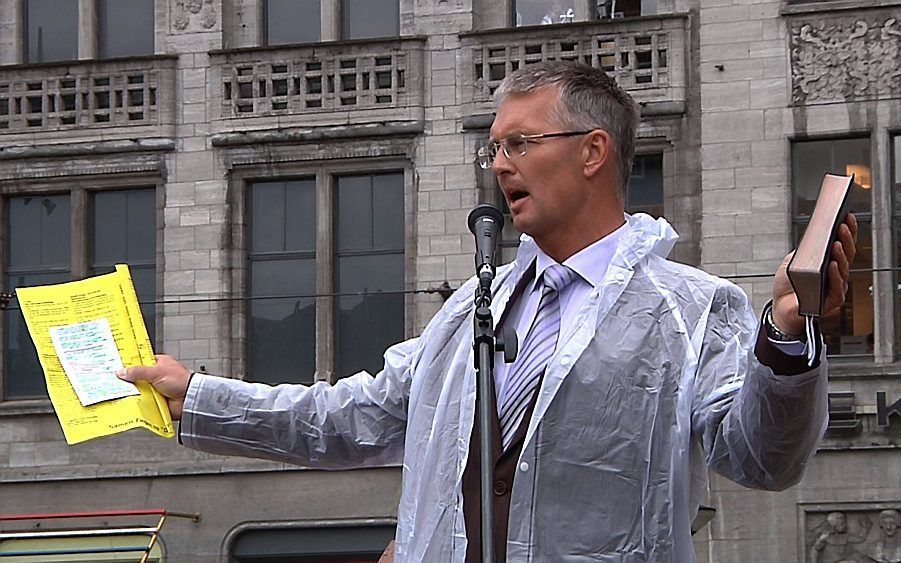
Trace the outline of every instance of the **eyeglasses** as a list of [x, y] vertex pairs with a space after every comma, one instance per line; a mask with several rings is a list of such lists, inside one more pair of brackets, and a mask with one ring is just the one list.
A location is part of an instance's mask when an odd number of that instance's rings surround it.
[[509, 159], [514, 159], [526, 154], [529, 143], [539, 139], [565, 137], [584, 135], [592, 132], [594, 130], [586, 130], [582, 131], [570, 131], [528, 135], [518, 134], [514, 134], [506, 137], [498, 141], [493, 141], [477, 150], [477, 159], [479, 166], [483, 169], [487, 170], [492, 167], [498, 151], [502, 149], [505, 156]]

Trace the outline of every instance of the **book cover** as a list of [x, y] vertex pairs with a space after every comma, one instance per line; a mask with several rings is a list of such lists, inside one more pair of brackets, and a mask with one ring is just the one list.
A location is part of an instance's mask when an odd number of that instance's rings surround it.
[[850, 195], [854, 177], [825, 174], [814, 209], [805, 232], [788, 267], [787, 274], [799, 301], [799, 314], [814, 317], [820, 317], [828, 288], [827, 268], [831, 258], [831, 245], [837, 238], [838, 230], [850, 210]]

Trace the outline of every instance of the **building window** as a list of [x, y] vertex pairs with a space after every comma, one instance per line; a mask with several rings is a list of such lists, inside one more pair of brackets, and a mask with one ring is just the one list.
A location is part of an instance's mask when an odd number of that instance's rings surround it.
[[[12, 292], [18, 287], [60, 283], [83, 277], [112, 271], [117, 263], [129, 264], [147, 328], [152, 340], [155, 330], [156, 260], [156, 217], [155, 188], [89, 192], [77, 187], [68, 193], [24, 195], [7, 198], [4, 211], [6, 216], [6, 244], [4, 248], [3, 274], [4, 290]], [[23, 318], [14, 298], [4, 319], [2, 400], [45, 398], [47, 393], [41, 368]], [[74, 233], [86, 224], [91, 231], [79, 237]], [[84, 241], [78, 249], [73, 253], [73, 241]]]
[[74, 60], [78, 59], [78, 0], [25, 0], [26, 62], [35, 63], [51, 61]]
[[347, 176], [338, 178], [337, 204], [338, 222], [335, 266], [339, 296], [337, 303], [337, 371], [340, 377], [366, 370], [376, 374], [382, 367], [384, 349], [404, 338], [404, 221], [403, 174], [395, 173], [381, 175]]
[[99, 48], [99, 56], [103, 58], [154, 54], [154, 0], [98, 0]]
[[626, 211], [631, 214], [642, 212], [657, 218], [664, 215], [663, 162], [663, 154], [657, 153], [645, 155], [636, 155], [633, 161], [633, 168], [629, 180], [627, 194]]
[[606, 19], [632, 17], [656, 14], [658, 10], [658, 0], [598, 0], [594, 3], [577, 2], [573, 0], [515, 0], [515, 22], [517, 26], [563, 24], [594, 19]]
[[[404, 175], [401, 171], [371, 174], [331, 175], [293, 180], [251, 182], [248, 187], [249, 244], [248, 263], [249, 314], [248, 371], [251, 380], [269, 383], [312, 383], [315, 373], [334, 373], [341, 378], [363, 370], [376, 374], [383, 366], [383, 350], [405, 338], [404, 295], [405, 280]], [[326, 221], [329, 228], [316, 227]]]
[[792, 177], [794, 240], [796, 246], [801, 237], [815, 205], [824, 173], [847, 175], [855, 173], [855, 185], [852, 190], [852, 210], [856, 215], [859, 226], [856, 256], [852, 268], [847, 295], [844, 305], [838, 310], [821, 318], [820, 323], [829, 355], [856, 356], [872, 356], [874, 343], [873, 260], [871, 191], [872, 187], [870, 169], [870, 140], [866, 138], [853, 138], [795, 142], [792, 146]]
[[152, 344], [155, 340], [156, 250], [156, 193], [154, 188], [116, 190], [93, 192], [92, 227], [90, 254], [90, 275], [96, 275], [113, 272], [116, 264], [127, 263], [139, 301], [143, 318]]
[[342, 35], [344, 39], [357, 39], [383, 37], [394, 37], [399, 35], [399, 0], [342, 0]]
[[583, 16], [577, 19], [574, 0], [516, 0], [516, 24], [519, 26], [536, 25], [540, 24], [544, 25], [566, 23], [570, 23], [574, 21], [588, 19]]
[[[70, 240], [70, 198], [68, 194], [13, 197], [8, 199], [6, 206], [7, 239], [4, 282], [4, 290], [14, 293], [15, 287], [58, 283], [71, 280]], [[3, 400], [18, 399], [43, 398], [47, 396], [43, 375], [35, 348], [28, 333], [24, 318], [17, 306], [17, 300], [12, 300], [9, 313], [5, 314], [4, 341]]]
[[250, 372], [254, 381], [276, 384], [289, 381], [311, 384], [315, 369], [316, 315], [316, 179], [256, 183], [250, 184], [250, 239], [249, 243], [250, 335], [248, 345]]
[[[154, 53], [156, 10], [156, 0], [24, 0], [24, 22], [13, 22], [13, 32], [19, 29], [19, 25], [24, 24], [24, 63], [35, 63], [97, 58], [150, 55]], [[87, 17], [79, 11], [83, 9], [87, 10]]]
[[316, 42], [320, 41], [321, 7], [319, 0], [267, 0], [264, 13], [265, 21], [265, 34], [268, 45]]

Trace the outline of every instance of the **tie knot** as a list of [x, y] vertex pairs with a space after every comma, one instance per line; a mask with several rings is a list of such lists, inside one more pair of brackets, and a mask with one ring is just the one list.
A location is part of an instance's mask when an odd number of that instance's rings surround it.
[[568, 267], [560, 264], [553, 264], [543, 271], [543, 279], [545, 286], [559, 292], [573, 281], [577, 275], [575, 271]]

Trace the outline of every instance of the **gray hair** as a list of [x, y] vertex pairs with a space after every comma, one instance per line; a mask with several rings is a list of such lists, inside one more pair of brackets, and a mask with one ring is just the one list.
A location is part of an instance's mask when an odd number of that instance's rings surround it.
[[561, 93], [553, 115], [562, 126], [574, 129], [602, 129], [609, 133], [613, 139], [618, 169], [619, 192], [624, 201], [635, 152], [636, 131], [639, 121], [639, 111], [636, 102], [602, 70], [584, 64], [567, 61], [541, 61], [524, 67], [506, 76], [495, 93], [495, 103], [498, 107], [509, 96], [529, 93], [548, 87], [557, 87]]

